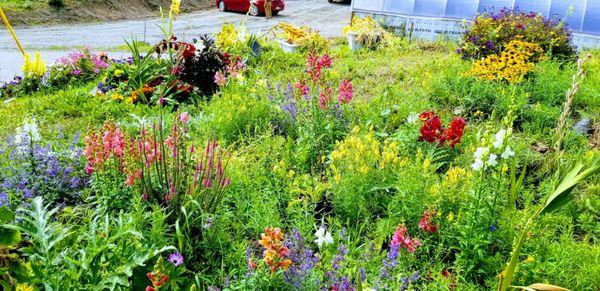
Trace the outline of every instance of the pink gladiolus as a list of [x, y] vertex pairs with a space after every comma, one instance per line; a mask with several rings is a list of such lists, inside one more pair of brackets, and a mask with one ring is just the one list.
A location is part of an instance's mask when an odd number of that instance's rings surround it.
[[340, 85], [338, 98], [339, 102], [345, 104], [349, 103], [352, 99], [353, 95], [353, 88], [351, 82], [347, 80], [343, 80]]

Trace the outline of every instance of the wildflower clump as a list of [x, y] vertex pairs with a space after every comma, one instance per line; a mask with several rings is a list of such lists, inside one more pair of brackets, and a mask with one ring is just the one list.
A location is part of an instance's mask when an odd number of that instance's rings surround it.
[[397, 141], [393, 140], [388, 140], [381, 142], [377, 139], [373, 130], [362, 130], [357, 125], [344, 140], [337, 142], [335, 148], [330, 155], [329, 164], [332, 180], [330, 185], [331, 191], [335, 193], [333, 201], [334, 207], [339, 214], [358, 219], [369, 215], [379, 207], [383, 206], [386, 194], [370, 191], [374, 187], [385, 184], [393, 178], [395, 172], [402, 164], [399, 152]]
[[283, 244], [284, 233], [278, 228], [266, 227], [265, 232], [261, 234], [261, 240], [259, 240], [259, 244], [264, 248], [263, 257], [264, 262], [270, 268], [271, 272], [275, 272], [280, 269], [285, 271], [291, 266], [292, 262], [289, 258], [290, 252], [288, 247]]
[[475, 76], [480, 79], [492, 81], [506, 81], [513, 84], [520, 83], [525, 79], [525, 77], [535, 69], [535, 63], [541, 59], [543, 51], [539, 45], [518, 40], [512, 40], [499, 55], [494, 54], [490, 55], [484, 59], [475, 61], [472, 68], [468, 74]]
[[508, 9], [505, 8], [498, 11], [498, 13], [484, 13], [476, 17], [471, 27], [462, 36], [459, 48], [456, 52], [462, 55], [463, 59], [473, 59], [475, 60], [485, 58], [491, 55], [498, 55], [509, 46], [510, 42], [517, 39], [532, 44], [536, 45], [554, 58], [565, 59], [573, 58], [576, 54], [575, 48], [572, 44], [572, 34], [564, 23], [558, 19], [546, 19], [541, 14], [534, 12], [527, 12]]

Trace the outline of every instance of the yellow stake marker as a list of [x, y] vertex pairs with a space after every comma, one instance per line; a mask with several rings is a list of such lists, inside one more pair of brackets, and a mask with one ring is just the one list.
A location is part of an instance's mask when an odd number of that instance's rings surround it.
[[18, 47], [18, 48], [23, 55], [24, 57], [26, 53], [23, 48], [14, 31], [8, 20], [3, 11], [1, 7], [0, 8], [0, 17], [4, 23], [8, 30]]

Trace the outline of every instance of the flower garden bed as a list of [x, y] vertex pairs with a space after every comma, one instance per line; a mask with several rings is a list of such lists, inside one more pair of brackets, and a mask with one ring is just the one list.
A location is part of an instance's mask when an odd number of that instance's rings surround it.
[[[596, 142], [600, 111], [600, 51], [580, 52], [581, 62], [536, 55], [535, 46], [513, 43], [484, 60], [462, 60], [454, 43], [411, 42], [388, 36], [384, 44], [354, 52], [342, 41], [319, 43], [294, 53], [283, 53], [278, 42], [257, 38], [239, 40], [235, 27], [226, 25], [215, 41], [205, 36], [190, 44], [169, 36], [146, 53], [131, 44], [132, 59], [118, 60], [88, 51], [72, 54], [49, 68], [34, 57], [28, 62], [24, 77], [2, 87], [0, 99], [16, 98], [0, 107], [0, 235], [0, 286], [21, 290], [54, 289], [215, 290], [474, 290], [529, 286], [537, 290], [547, 283], [577, 290], [594, 290], [598, 287], [600, 254], [598, 220], [600, 151]], [[516, 56], [526, 65], [524, 70], [512, 70], [510, 65], [494, 66], [496, 58]], [[588, 130], [573, 130], [573, 123], [588, 118], [592, 124]], [[261, 54], [254, 53], [259, 42]]]

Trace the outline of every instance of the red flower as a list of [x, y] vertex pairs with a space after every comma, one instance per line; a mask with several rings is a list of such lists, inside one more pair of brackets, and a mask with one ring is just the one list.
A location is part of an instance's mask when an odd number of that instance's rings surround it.
[[456, 144], [460, 143], [465, 130], [466, 124], [465, 120], [463, 118], [455, 117], [450, 124], [450, 125], [449, 129], [445, 132], [445, 140], [449, 142], [450, 147], [454, 148]]
[[420, 131], [421, 135], [419, 138], [419, 141], [426, 141], [430, 143], [438, 142], [440, 145], [444, 143], [444, 129], [441, 122], [440, 118], [434, 112], [430, 111], [429, 112], [425, 112], [419, 115], [419, 118], [424, 121], [424, 123]]
[[184, 59], [187, 59], [194, 56], [196, 52], [196, 48], [193, 44], [189, 43], [185, 43], [185, 45], [182, 55]]
[[420, 130], [421, 135], [418, 140], [433, 143], [437, 142], [439, 146], [440, 146], [447, 142], [451, 148], [454, 148], [456, 144], [460, 143], [466, 126], [466, 122], [463, 118], [455, 117], [450, 124], [449, 129], [445, 129], [441, 122], [440, 118], [432, 111], [428, 111], [420, 114], [419, 117], [423, 122], [423, 126]]
[[431, 233], [435, 233], [437, 229], [437, 226], [432, 224], [431, 218], [435, 215], [435, 211], [429, 212], [431, 211], [426, 210], [425, 212], [424, 210], [423, 216], [419, 222], [418, 225], [423, 231]]

